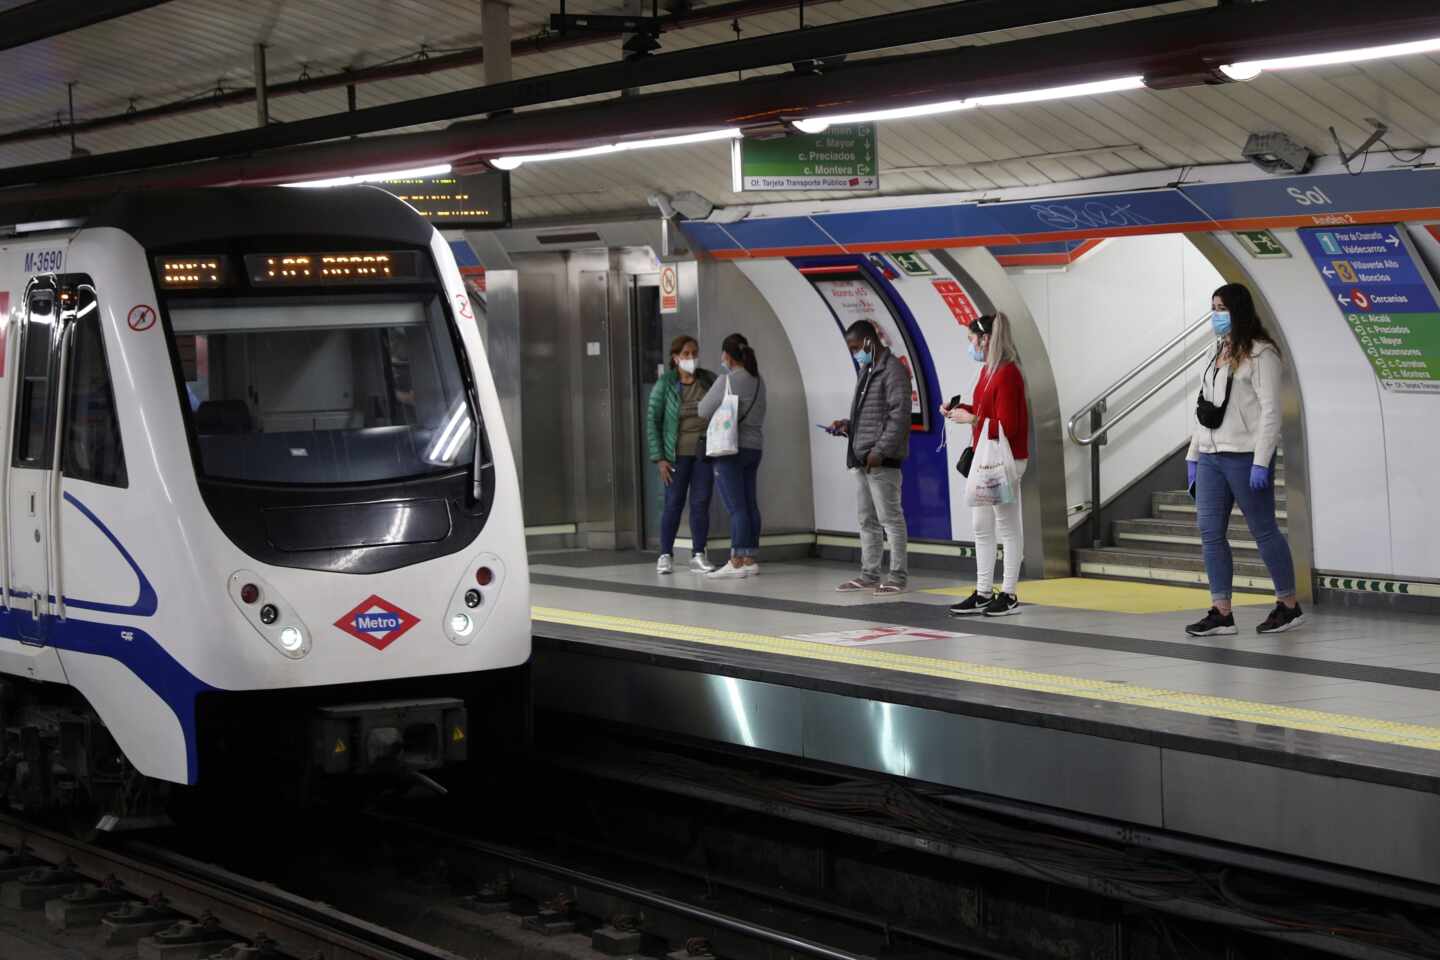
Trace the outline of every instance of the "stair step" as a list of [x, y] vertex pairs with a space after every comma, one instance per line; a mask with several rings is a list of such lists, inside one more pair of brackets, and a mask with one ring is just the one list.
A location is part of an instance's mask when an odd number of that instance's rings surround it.
[[[1208, 582], [1202, 560], [1197, 556], [1122, 547], [1103, 547], [1075, 551], [1076, 573], [1080, 576], [1130, 580], [1170, 584], [1205, 586]], [[1234, 589], [1261, 592], [1273, 591], [1273, 584], [1263, 563], [1236, 556], [1234, 564]]]
[[[1176, 514], [1191, 517], [1196, 516], [1196, 504], [1186, 490], [1156, 492], [1152, 496], [1152, 516], [1156, 519], [1174, 519]], [[1288, 501], [1285, 493], [1277, 493], [1276, 502], [1276, 517], [1282, 521], [1288, 519]], [[1232, 510], [1232, 517], [1240, 518], [1242, 514], [1238, 506]]]
[[[1137, 548], [1145, 550], [1187, 554], [1198, 556], [1202, 546], [1201, 534], [1194, 521], [1186, 519], [1143, 519], [1115, 521], [1114, 536], [1117, 546]], [[1232, 523], [1229, 532], [1229, 542], [1236, 555], [1258, 555], [1258, 547], [1243, 524]]]

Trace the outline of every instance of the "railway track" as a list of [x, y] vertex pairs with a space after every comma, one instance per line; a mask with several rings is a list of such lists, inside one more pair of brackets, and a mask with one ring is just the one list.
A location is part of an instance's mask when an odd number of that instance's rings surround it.
[[[22, 861], [33, 862], [38, 887], [80, 886], [60, 879], [68, 874], [107, 885], [130, 903], [177, 914], [171, 925], [170, 942], [213, 943], [217, 954], [242, 943], [246, 950], [232, 950], [232, 955], [301, 960], [466, 960], [459, 955], [415, 940], [318, 902], [290, 894], [281, 889], [143, 842], [129, 841], [110, 847], [84, 842], [7, 815], [0, 815], [0, 843]], [[44, 873], [47, 867], [64, 873]]]

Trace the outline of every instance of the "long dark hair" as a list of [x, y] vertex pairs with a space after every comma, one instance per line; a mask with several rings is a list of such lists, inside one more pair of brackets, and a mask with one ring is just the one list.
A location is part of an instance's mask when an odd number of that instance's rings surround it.
[[722, 350], [734, 360], [738, 361], [750, 375], [758, 378], [758, 364], [755, 352], [743, 335], [738, 333], [733, 333], [722, 341]]
[[675, 337], [672, 341], [670, 352], [669, 365], [672, 370], [677, 370], [677, 357], [685, 348], [688, 344], [695, 343], [698, 351], [698, 342], [694, 337], [687, 334], [682, 334]]
[[1279, 347], [1267, 330], [1257, 313], [1251, 292], [1243, 283], [1228, 283], [1214, 291], [1212, 298], [1219, 298], [1229, 312], [1231, 319], [1230, 341], [1232, 365], [1251, 357], [1256, 343], [1270, 344], [1279, 353]]

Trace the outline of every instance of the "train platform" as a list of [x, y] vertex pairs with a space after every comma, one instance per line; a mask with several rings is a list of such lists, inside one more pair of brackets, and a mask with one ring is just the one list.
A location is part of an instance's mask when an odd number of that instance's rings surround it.
[[1272, 637], [1254, 633], [1273, 599], [1237, 596], [1238, 636], [1196, 640], [1182, 631], [1209, 603], [1203, 590], [1095, 580], [1060, 580], [1021, 584], [1022, 613], [1005, 619], [950, 618], [944, 608], [971, 587], [924, 571], [912, 577], [909, 593], [890, 598], [834, 592], [854, 567], [822, 561], [767, 563], [758, 578], [718, 582], [685, 573], [658, 576], [648, 554], [566, 551], [533, 554], [536, 707], [673, 735], [937, 784], [1023, 806], [1039, 815], [1080, 818], [1425, 884], [1440, 881], [1440, 626], [1431, 618], [1322, 608], [1298, 631]]

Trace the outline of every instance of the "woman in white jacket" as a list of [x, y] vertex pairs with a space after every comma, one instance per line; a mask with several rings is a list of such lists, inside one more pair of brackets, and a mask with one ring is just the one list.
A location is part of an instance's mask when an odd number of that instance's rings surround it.
[[1289, 545], [1277, 522], [1273, 476], [1276, 450], [1280, 442], [1283, 363], [1279, 349], [1257, 315], [1249, 289], [1234, 282], [1218, 288], [1212, 298], [1212, 325], [1218, 340], [1214, 361], [1204, 369], [1187, 459], [1188, 479], [1195, 501], [1213, 607], [1202, 620], [1186, 628], [1190, 636], [1234, 635], [1237, 631], [1232, 610], [1233, 559], [1227, 535], [1232, 509], [1238, 503], [1275, 587], [1278, 604], [1258, 630], [1262, 634], [1283, 632], [1302, 625], [1305, 619], [1296, 597], [1296, 576]]

